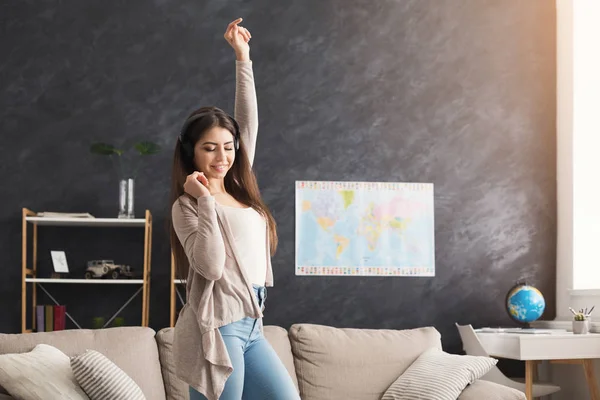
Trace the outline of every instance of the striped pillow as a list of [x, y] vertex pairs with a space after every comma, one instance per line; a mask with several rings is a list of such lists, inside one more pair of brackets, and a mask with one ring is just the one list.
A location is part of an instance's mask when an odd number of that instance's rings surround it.
[[52, 346], [44, 344], [38, 344], [28, 353], [16, 353], [0, 355], [0, 383], [15, 399], [34, 400], [54, 399], [75, 400], [87, 400], [88, 398], [74, 377], [69, 362], [69, 357], [60, 350]]
[[473, 383], [484, 375], [497, 364], [497, 360], [489, 357], [458, 355], [448, 354], [437, 348], [432, 348], [421, 354], [410, 366], [387, 390], [381, 400], [412, 400], [421, 399], [456, 400], [466, 386]]
[[91, 400], [145, 400], [145, 396], [137, 384], [121, 369], [101, 353], [93, 350], [87, 350], [86, 352], [77, 356], [71, 358], [70, 363], [75, 378], [81, 387], [87, 394]]

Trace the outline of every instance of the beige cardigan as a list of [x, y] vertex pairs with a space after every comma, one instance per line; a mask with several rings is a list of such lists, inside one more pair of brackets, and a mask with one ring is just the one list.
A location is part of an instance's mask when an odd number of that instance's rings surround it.
[[[225, 213], [213, 196], [201, 197], [195, 202], [187, 196], [182, 196], [172, 206], [173, 226], [190, 262], [190, 266], [186, 287], [186, 303], [180, 313], [175, 327], [173, 348], [175, 359], [175, 373], [182, 380], [206, 396], [208, 400], [217, 400], [223, 391], [225, 382], [234, 369], [218, 328], [246, 317], [261, 318], [262, 312], [254, 294], [251, 282], [240, 262], [240, 257]], [[244, 62], [236, 61], [236, 83], [235, 116], [241, 131], [241, 141], [247, 150], [250, 163], [253, 162], [258, 126], [257, 103], [251, 61]], [[270, 257], [267, 258], [266, 286], [273, 286], [273, 275]], [[265, 235], [266, 252], [270, 255], [268, 229]]]

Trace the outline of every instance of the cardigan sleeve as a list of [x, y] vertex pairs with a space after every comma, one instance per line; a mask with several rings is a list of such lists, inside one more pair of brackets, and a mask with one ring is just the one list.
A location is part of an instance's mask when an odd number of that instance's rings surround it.
[[223, 273], [226, 256], [224, 242], [218, 221], [215, 206], [215, 198], [211, 196], [199, 197], [196, 203], [181, 196], [172, 206], [172, 219], [175, 232], [188, 258], [191, 268], [207, 280], [219, 280]]
[[234, 116], [240, 127], [240, 132], [241, 140], [247, 152], [249, 161], [251, 166], [253, 165], [258, 131], [258, 119], [257, 100], [252, 65], [252, 61], [236, 61], [236, 82], [235, 105]]

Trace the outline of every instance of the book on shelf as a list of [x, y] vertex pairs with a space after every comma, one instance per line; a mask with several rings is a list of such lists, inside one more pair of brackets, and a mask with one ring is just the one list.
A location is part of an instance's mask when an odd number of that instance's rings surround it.
[[40, 212], [36, 214], [38, 217], [55, 218], [95, 218], [94, 216], [89, 213], [75, 213], [55, 212]]
[[45, 326], [44, 322], [45, 318], [45, 307], [42, 305], [37, 305], [36, 308], [36, 330], [37, 332], [41, 332], [45, 331]]
[[53, 331], [53, 306], [51, 305], [45, 305], [45, 332], [49, 332]]
[[66, 329], [66, 305], [36, 305], [36, 332], [46, 332], [57, 331]]
[[54, 305], [54, 330], [56, 331], [61, 330], [65, 330], [65, 326], [66, 322], [65, 317], [66, 310], [66, 306], [64, 305]]

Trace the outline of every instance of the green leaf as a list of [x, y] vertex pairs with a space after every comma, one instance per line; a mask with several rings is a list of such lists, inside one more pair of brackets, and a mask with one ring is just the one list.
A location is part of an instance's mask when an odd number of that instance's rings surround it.
[[153, 142], [147, 141], [137, 143], [134, 147], [141, 155], [151, 155], [160, 152], [161, 148], [159, 145]]
[[93, 143], [90, 148], [90, 150], [93, 154], [104, 155], [109, 155], [116, 154], [120, 156], [123, 152], [123, 150], [118, 149], [113, 146], [109, 144], [103, 143]]

